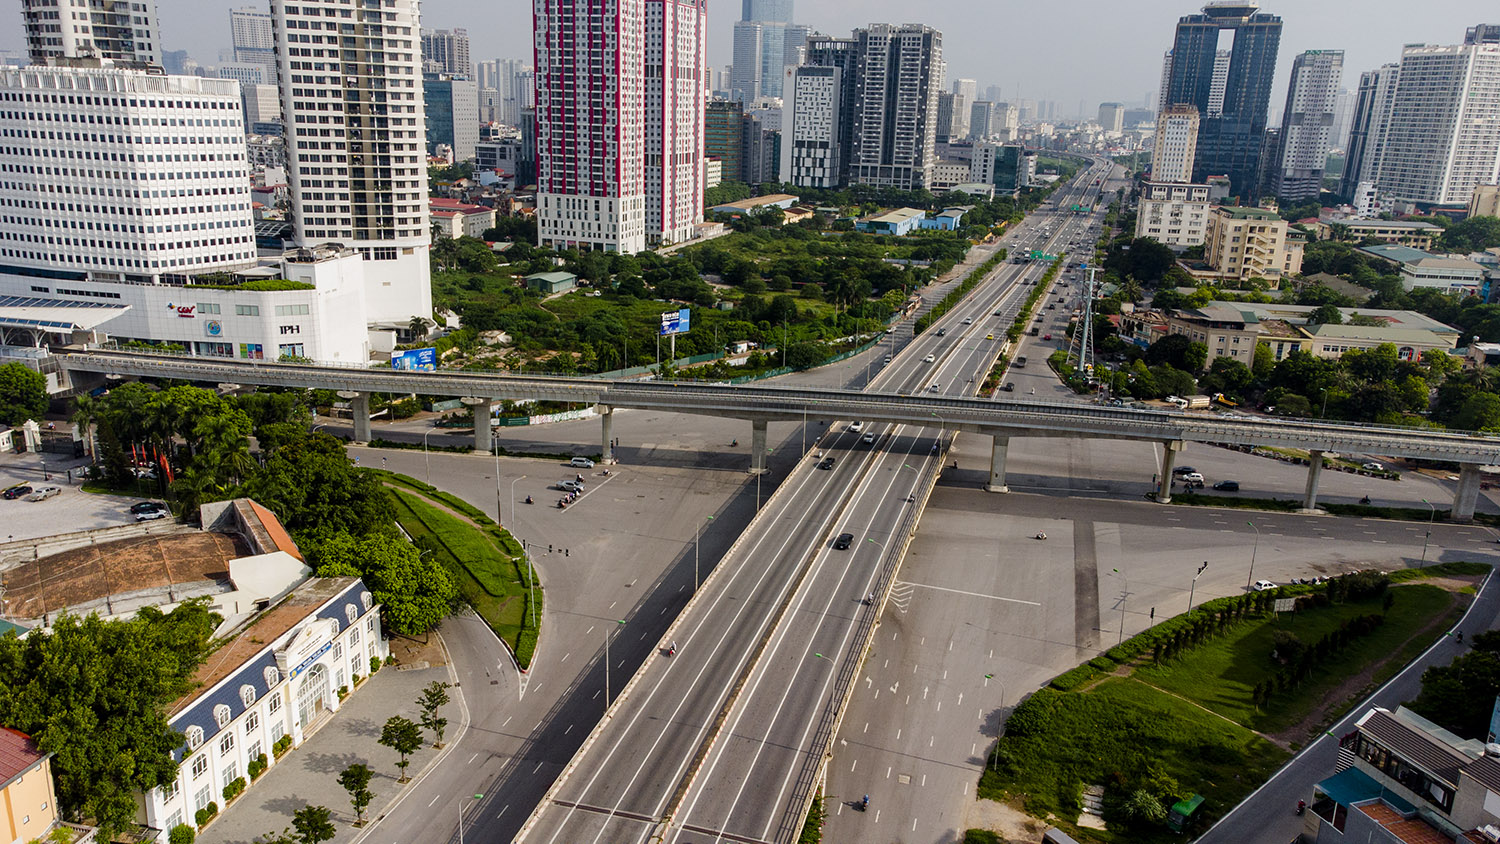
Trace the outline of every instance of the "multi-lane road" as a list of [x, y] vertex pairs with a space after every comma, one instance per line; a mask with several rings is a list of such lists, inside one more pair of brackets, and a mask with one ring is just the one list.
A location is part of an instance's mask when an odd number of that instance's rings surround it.
[[[809, 452], [681, 614], [668, 635], [679, 648], [650, 657], [524, 829], [526, 841], [645, 841], [659, 835], [673, 841], [782, 841], [796, 838], [807, 800], [820, 779], [823, 750], [832, 736], [834, 712], [862, 654], [880, 602], [863, 602], [873, 592], [883, 596], [943, 454], [944, 420], [927, 427], [873, 426], [861, 432], [841, 424], [807, 447]], [[929, 331], [916, 337], [872, 380], [871, 389], [970, 396], [1000, 350], [1005, 330], [1045, 266], [1003, 264]], [[1047, 251], [1060, 250], [1094, 217], [1044, 209], [1007, 240], [1027, 244], [1038, 227]], [[1063, 209], [1092, 195], [1106, 168], [1096, 165], [1058, 193]], [[851, 533], [850, 548], [835, 549], [835, 538]]]

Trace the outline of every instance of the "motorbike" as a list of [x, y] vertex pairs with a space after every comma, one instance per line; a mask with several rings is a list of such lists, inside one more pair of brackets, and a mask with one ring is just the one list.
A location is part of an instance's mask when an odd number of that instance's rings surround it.
[[667, 651], [667, 655], [672, 656], [676, 654], [677, 648], [675, 641], [670, 643]]
[[1305, 800], [1299, 800], [1297, 806], [1296, 811], [1296, 815], [1300, 816], [1304, 814], [1306, 806]]
[[1047, 540], [1047, 535], [1043, 532], [1039, 532], [1034, 536], [1038, 540]]
[[525, 500], [526, 504], [530, 505], [534, 504], [533, 496], [527, 496]]

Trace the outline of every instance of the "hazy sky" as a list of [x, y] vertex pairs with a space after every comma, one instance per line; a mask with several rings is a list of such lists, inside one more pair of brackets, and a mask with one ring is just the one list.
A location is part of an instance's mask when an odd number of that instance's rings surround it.
[[[936, 0], [796, 0], [796, 20], [832, 35], [847, 35], [853, 27], [875, 21], [924, 23], [942, 31], [949, 78], [976, 78], [983, 87], [1000, 84], [1008, 96], [1056, 100], [1064, 114], [1076, 113], [1080, 99], [1089, 113], [1103, 100], [1137, 104], [1159, 85], [1162, 53], [1170, 47], [1175, 20], [1200, 8], [1198, 0], [1051, 0]], [[1272, 110], [1280, 108], [1293, 55], [1307, 49], [1345, 49], [1344, 87], [1356, 88], [1359, 72], [1399, 59], [1402, 44], [1414, 42], [1449, 44], [1461, 42], [1466, 27], [1483, 22], [1500, 23], [1500, 7], [1480, 0], [1262, 0], [1263, 10], [1283, 17], [1285, 23]], [[531, 55], [531, 0], [423, 0], [423, 25], [440, 28], [464, 27], [469, 30], [474, 61]], [[158, 0], [165, 49], [185, 49], [202, 63], [216, 63], [219, 48], [229, 46], [228, 8], [268, 4], [262, 0]], [[740, 15], [741, 0], [710, 0], [710, 62], [721, 66], [729, 63], [732, 22]], [[8, 0], [14, 25], [0, 28], [0, 48], [24, 50], [18, 0]]]

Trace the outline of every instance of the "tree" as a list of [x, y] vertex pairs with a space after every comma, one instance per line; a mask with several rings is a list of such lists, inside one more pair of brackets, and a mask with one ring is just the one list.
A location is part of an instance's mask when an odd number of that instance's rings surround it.
[[74, 411], [70, 420], [78, 430], [90, 458], [97, 463], [99, 457], [94, 452], [94, 440], [92, 435], [93, 427], [98, 421], [101, 408], [98, 401], [92, 396], [85, 393], [74, 398]]
[[1207, 348], [1205, 344], [1192, 342], [1186, 335], [1171, 334], [1166, 336], [1152, 344], [1146, 351], [1145, 359], [1148, 364], [1167, 364], [1176, 369], [1186, 372], [1200, 372], [1207, 360]]
[[1494, 632], [1486, 632], [1472, 636], [1470, 652], [1458, 656], [1450, 665], [1430, 667], [1423, 673], [1421, 693], [1409, 706], [1414, 711], [1465, 738], [1477, 738], [1486, 736], [1495, 698], [1500, 692], [1500, 645]]
[[336, 834], [336, 830], [331, 820], [331, 812], [327, 807], [310, 805], [296, 811], [293, 818], [293, 829], [297, 832], [296, 840], [302, 844], [321, 844], [321, 842], [332, 840]]
[[1500, 430], [1500, 397], [1493, 393], [1476, 393], [1463, 403], [1453, 421], [1453, 427], [1469, 431], [1493, 431]]
[[349, 766], [341, 772], [338, 778], [339, 784], [349, 793], [352, 807], [356, 813], [358, 826], [363, 824], [364, 814], [374, 795], [368, 787], [374, 773], [366, 764], [356, 763]]
[[178, 776], [178, 762], [171, 757], [183, 744], [183, 735], [172, 730], [165, 717], [168, 705], [190, 689], [189, 681], [206, 654], [208, 642], [219, 620], [204, 601], [190, 601], [165, 614], [151, 607], [126, 620], [105, 621], [92, 614], [82, 618], [64, 614], [47, 630], [33, 631], [28, 637], [0, 636], [0, 722], [33, 736], [42, 750], [53, 754], [52, 767], [59, 806], [68, 817], [90, 817], [108, 837], [131, 826], [137, 809], [133, 793], [169, 784]]
[[1500, 218], [1484, 216], [1477, 216], [1469, 218], [1446, 229], [1442, 235], [1440, 243], [1443, 249], [1451, 252], [1462, 253], [1476, 252], [1500, 245]]
[[47, 382], [45, 376], [19, 363], [8, 363], [0, 367], [0, 422], [16, 427], [27, 420], [40, 420], [48, 408]]
[[409, 756], [422, 746], [423, 741], [420, 729], [417, 724], [401, 716], [392, 716], [383, 726], [381, 736], [378, 743], [394, 750], [401, 756], [398, 765], [401, 775], [398, 782], [407, 782], [405, 771], [409, 763]]
[[423, 691], [417, 703], [422, 710], [421, 725], [425, 728], [431, 730], [435, 736], [434, 746], [440, 748], [443, 743], [443, 736], [448, 719], [437, 716], [437, 711], [443, 706], [448, 704], [450, 700], [447, 689], [451, 687], [447, 682], [432, 681]]
[[1343, 323], [1342, 313], [1335, 304], [1322, 304], [1309, 314], [1308, 320], [1310, 324], [1319, 325], [1339, 325]]
[[168, 840], [168, 844], [193, 844], [195, 837], [195, 831], [193, 827], [185, 823], [182, 823], [175, 826], [169, 831]]
[[309, 555], [320, 577], [360, 575], [370, 589], [374, 600], [383, 606], [383, 623], [387, 629], [405, 635], [420, 635], [432, 629], [452, 610], [458, 599], [458, 589], [447, 569], [431, 555], [422, 556], [414, 546], [399, 537], [378, 532], [359, 539], [345, 531], [330, 535], [311, 549]]

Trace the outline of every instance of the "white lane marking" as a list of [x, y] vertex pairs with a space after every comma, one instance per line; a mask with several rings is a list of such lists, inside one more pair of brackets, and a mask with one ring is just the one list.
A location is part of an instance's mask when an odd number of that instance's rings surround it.
[[[1005, 597], [930, 585], [913, 583], [909, 585], [926, 589], [945, 592], [998, 601], [1033, 606], [1041, 606], [1040, 602]], [[991, 650], [991, 657], [993, 657], [993, 650]]]
[[472, 764], [474, 760], [478, 757], [479, 753], [475, 752], [471, 757], [466, 764]]
[[857, 765], [857, 758], [851, 764], [850, 771], [852, 774], [855, 770]]

